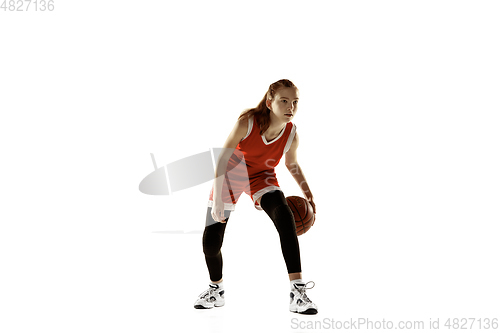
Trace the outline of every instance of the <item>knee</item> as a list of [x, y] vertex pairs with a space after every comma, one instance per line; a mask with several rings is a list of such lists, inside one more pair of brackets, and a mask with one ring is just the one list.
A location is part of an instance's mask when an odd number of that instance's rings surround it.
[[296, 233], [296, 229], [295, 220], [293, 213], [289, 206], [287, 204], [283, 204], [278, 206], [271, 212], [270, 216], [277, 228], [279, 233]]
[[203, 238], [203, 251], [206, 256], [211, 257], [217, 256], [220, 252], [220, 251], [222, 244], [222, 238], [219, 234], [215, 233], [205, 232]]

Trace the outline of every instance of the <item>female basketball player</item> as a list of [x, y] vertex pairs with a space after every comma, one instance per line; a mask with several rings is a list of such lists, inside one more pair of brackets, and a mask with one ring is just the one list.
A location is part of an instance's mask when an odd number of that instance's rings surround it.
[[222, 281], [222, 261], [221, 248], [225, 230], [229, 216], [242, 192], [247, 193], [252, 199], [257, 209], [264, 210], [274, 223], [280, 238], [282, 253], [287, 267], [291, 289], [289, 311], [305, 314], [317, 314], [317, 306], [309, 300], [305, 292], [308, 288], [302, 280], [300, 254], [294, 217], [278, 184], [274, 169], [284, 153], [286, 166], [301, 188], [305, 197], [311, 204], [315, 213], [313, 196], [297, 161], [297, 149], [299, 141], [295, 125], [290, 122], [298, 111], [298, 89], [290, 80], [281, 80], [271, 84], [263, 99], [256, 108], [246, 110], [242, 113], [226, 141], [217, 163], [215, 178], [210, 195], [206, 218], [206, 225], [203, 236], [203, 248], [211, 282], [208, 289], [198, 297], [194, 305], [196, 309], [206, 309], [224, 305], [224, 289]]

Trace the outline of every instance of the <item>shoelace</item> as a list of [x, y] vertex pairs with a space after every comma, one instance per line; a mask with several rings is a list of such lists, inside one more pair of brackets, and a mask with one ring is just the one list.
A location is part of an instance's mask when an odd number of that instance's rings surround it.
[[[307, 289], [311, 289], [314, 288], [315, 284], [313, 281], [309, 281], [303, 286], [297, 286], [296, 284], [296, 288], [300, 295], [301, 299], [305, 300], [307, 302], [312, 303], [312, 302], [305, 293]], [[313, 283], [314, 284], [310, 287], [306, 287], [309, 283]]]

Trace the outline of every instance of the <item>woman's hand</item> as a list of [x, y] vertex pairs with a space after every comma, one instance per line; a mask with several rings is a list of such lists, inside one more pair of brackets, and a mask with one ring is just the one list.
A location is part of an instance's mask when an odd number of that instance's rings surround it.
[[307, 200], [311, 205], [313, 209], [313, 213], [316, 214], [316, 207], [314, 202], [313, 197], [306, 197]]
[[220, 197], [218, 198], [214, 198], [212, 209], [212, 217], [215, 221], [223, 223], [226, 223], [226, 219], [224, 216], [224, 204], [221, 198]]

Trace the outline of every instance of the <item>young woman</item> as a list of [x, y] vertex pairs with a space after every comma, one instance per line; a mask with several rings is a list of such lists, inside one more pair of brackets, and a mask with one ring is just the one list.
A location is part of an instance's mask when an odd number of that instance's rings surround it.
[[317, 314], [317, 306], [309, 300], [305, 292], [308, 287], [302, 280], [299, 246], [293, 214], [289, 207], [276, 179], [275, 168], [284, 153], [286, 166], [301, 188], [305, 198], [310, 202], [315, 212], [313, 196], [297, 161], [297, 149], [299, 141], [295, 126], [291, 121], [298, 111], [298, 89], [291, 81], [284, 79], [271, 84], [264, 97], [257, 107], [243, 112], [228, 137], [218, 159], [214, 183], [210, 195], [206, 218], [206, 225], [203, 236], [203, 249], [210, 277], [209, 289], [200, 294], [193, 307], [199, 309], [206, 309], [224, 305], [224, 289], [222, 279], [222, 261], [221, 248], [225, 230], [230, 214], [234, 209], [240, 195], [243, 191], [250, 196], [258, 210], [264, 210], [274, 223], [279, 234], [282, 252], [287, 267], [291, 290], [289, 311], [305, 314]]

